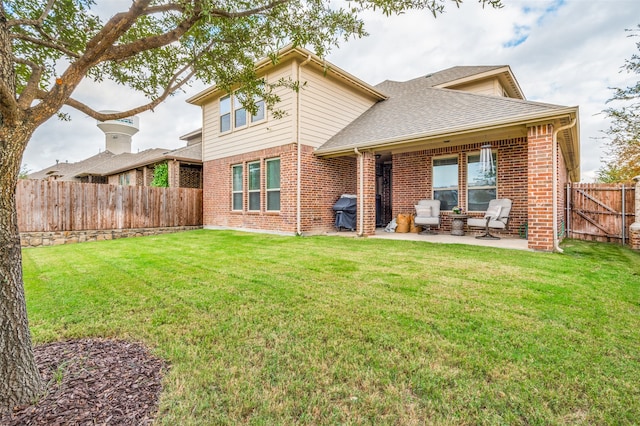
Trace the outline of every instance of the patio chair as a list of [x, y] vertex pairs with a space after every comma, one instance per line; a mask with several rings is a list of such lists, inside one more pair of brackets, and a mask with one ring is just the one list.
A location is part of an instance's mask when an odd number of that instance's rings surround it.
[[489, 231], [490, 228], [497, 229], [506, 229], [508, 223], [512, 202], [510, 199], [494, 199], [489, 202], [488, 207], [483, 218], [468, 218], [467, 223], [468, 227], [480, 227], [485, 229], [484, 234], [476, 237], [478, 239], [489, 239], [496, 240], [500, 238], [491, 234]]
[[422, 233], [429, 234], [436, 234], [430, 227], [435, 226], [440, 227], [440, 200], [431, 200], [425, 199], [423, 200], [419, 200], [417, 205], [415, 205], [416, 215], [414, 219], [415, 225], [425, 226], [426, 230]]

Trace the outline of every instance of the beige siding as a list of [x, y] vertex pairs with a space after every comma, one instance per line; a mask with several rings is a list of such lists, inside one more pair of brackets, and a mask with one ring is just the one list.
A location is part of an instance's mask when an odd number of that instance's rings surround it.
[[[295, 92], [286, 88], [280, 88], [277, 92], [282, 101], [275, 108], [285, 112], [285, 117], [276, 120], [269, 112], [267, 120], [242, 128], [233, 130], [232, 132], [220, 135], [219, 130], [219, 98], [203, 106], [203, 161], [208, 161], [263, 149], [270, 148], [290, 143], [295, 141]], [[279, 68], [272, 70], [266, 77], [268, 82], [275, 82], [282, 78], [295, 78], [295, 68], [293, 63], [288, 63]]]
[[312, 67], [302, 67], [300, 80], [306, 84], [300, 93], [300, 109], [301, 143], [315, 147], [319, 147], [340, 130], [359, 116], [375, 103], [373, 99], [360, 94], [337, 79], [324, 75], [321, 70], [317, 70]]
[[450, 89], [465, 91], [478, 94], [494, 96], [504, 96], [504, 90], [498, 79], [494, 78], [477, 82], [473, 82], [453, 87]]

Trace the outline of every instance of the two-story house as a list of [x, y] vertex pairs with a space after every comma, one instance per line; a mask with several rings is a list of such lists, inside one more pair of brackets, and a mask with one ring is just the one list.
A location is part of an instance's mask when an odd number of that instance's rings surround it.
[[[399, 213], [411, 213], [418, 200], [434, 198], [442, 201], [442, 228], [449, 226], [450, 209], [456, 204], [471, 216], [482, 216], [490, 198], [510, 198], [513, 202], [507, 233], [516, 235], [526, 226], [530, 248], [551, 251], [554, 233], [561, 227], [565, 182], [579, 180], [579, 153], [578, 108], [526, 101], [509, 66], [455, 67], [404, 82], [386, 81], [374, 87], [298, 46], [281, 50], [277, 64], [267, 59], [256, 64], [257, 75], [270, 83], [289, 78], [304, 84], [301, 90], [279, 89], [280, 103], [277, 108], [286, 114], [277, 119], [257, 100], [258, 114], [250, 115], [232, 94], [214, 86], [190, 98], [188, 102], [203, 107], [204, 226], [208, 228], [254, 230], [295, 234], [319, 233], [333, 229], [334, 213], [332, 207], [342, 193], [357, 194], [358, 205], [357, 232], [362, 235], [372, 235], [377, 225], [385, 224]], [[486, 179], [477, 180], [477, 171], [483, 146], [485, 159], [491, 157], [493, 174]]]

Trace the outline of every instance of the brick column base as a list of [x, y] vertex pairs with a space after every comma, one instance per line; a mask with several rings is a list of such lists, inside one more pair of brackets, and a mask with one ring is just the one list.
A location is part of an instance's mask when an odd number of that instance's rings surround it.
[[629, 241], [630, 247], [634, 250], [640, 250], [640, 223], [638, 222], [634, 222], [630, 227]]

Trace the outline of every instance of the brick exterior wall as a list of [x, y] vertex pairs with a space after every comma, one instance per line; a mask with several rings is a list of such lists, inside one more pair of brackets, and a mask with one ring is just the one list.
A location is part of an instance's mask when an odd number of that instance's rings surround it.
[[[467, 212], [467, 153], [478, 153], [484, 142], [474, 144], [395, 154], [392, 159], [392, 200], [394, 217], [401, 213], [415, 213], [414, 206], [421, 199], [429, 199], [433, 198], [432, 189], [432, 162], [434, 157], [453, 156], [458, 155], [458, 204]], [[527, 142], [525, 138], [491, 141], [492, 148], [497, 151], [497, 198], [510, 198], [513, 203], [508, 228], [504, 233], [514, 236], [518, 236], [520, 228], [527, 220]], [[441, 229], [445, 231], [450, 230], [451, 222], [450, 211], [441, 211]], [[481, 217], [482, 213], [472, 211], [471, 216]]]
[[302, 158], [301, 225], [302, 233], [319, 233], [334, 230], [335, 216], [332, 207], [342, 194], [357, 194], [356, 179], [357, 166], [355, 157], [343, 157], [326, 159], [316, 157], [313, 153], [313, 147], [302, 145]]
[[[204, 167], [204, 227], [238, 228], [296, 233], [296, 211], [297, 145], [292, 143], [283, 146], [205, 162]], [[553, 249], [552, 226], [551, 143], [553, 126], [531, 126], [527, 138], [491, 141], [492, 148], [497, 154], [497, 197], [511, 199], [513, 203], [507, 230], [495, 232], [517, 237], [528, 222], [529, 248], [548, 251]], [[317, 233], [334, 230], [335, 215], [331, 207], [342, 193], [356, 194], [365, 201], [363, 234], [372, 235], [375, 231], [376, 180], [375, 169], [376, 159], [372, 153], [363, 153], [364, 193], [359, 195], [359, 162], [357, 156], [324, 159], [315, 157], [312, 147], [302, 145], [301, 150], [301, 233]], [[418, 200], [432, 197], [432, 161], [434, 157], [457, 155], [459, 167], [459, 204], [466, 212], [467, 172], [467, 153], [477, 153], [486, 142], [396, 154], [392, 155], [392, 210], [394, 218], [400, 213], [412, 213]], [[281, 208], [279, 212], [267, 212], [265, 204], [265, 160], [278, 157], [281, 161]], [[259, 212], [247, 212], [247, 162], [261, 161], [261, 208]], [[231, 211], [231, 166], [244, 164], [244, 211]], [[559, 153], [558, 170], [558, 214], [561, 221], [564, 216], [564, 184], [569, 180], [564, 160]], [[441, 231], [449, 231], [451, 224], [450, 212], [444, 210], [441, 214]], [[471, 212], [472, 217], [481, 217], [483, 212]]]
[[549, 251], [553, 250], [552, 213], [552, 139], [553, 125], [543, 125], [528, 127], [528, 195], [529, 199], [528, 212], [528, 230], [529, 248], [537, 250]]
[[[204, 182], [203, 192], [204, 202], [204, 227], [239, 228], [274, 231], [286, 233], [296, 233], [297, 177], [297, 145], [294, 143], [278, 147], [205, 162], [203, 166]], [[351, 157], [325, 159], [316, 157], [313, 153], [313, 148], [302, 145], [301, 150], [301, 233], [318, 233], [334, 230], [335, 215], [332, 208], [341, 194], [347, 193], [356, 194], [356, 160]], [[281, 204], [279, 212], [267, 212], [265, 202], [265, 160], [280, 157], [280, 200]], [[259, 212], [248, 211], [247, 182], [247, 163], [261, 161], [261, 207]], [[244, 164], [244, 211], [231, 211], [232, 172], [231, 166]]]

